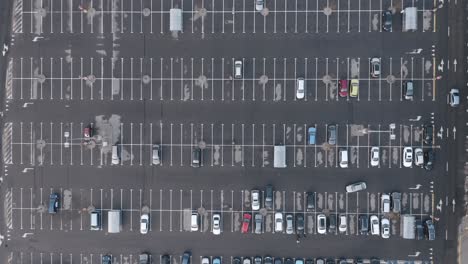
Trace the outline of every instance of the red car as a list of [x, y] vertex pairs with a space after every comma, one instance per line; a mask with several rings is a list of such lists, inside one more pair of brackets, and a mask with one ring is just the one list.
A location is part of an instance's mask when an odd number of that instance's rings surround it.
[[85, 138], [89, 138], [92, 137], [92, 128], [90, 124], [89, 126], [85, 127], [83, 133]]
[[347, 97], [348, 95], [348, 80], [339, 80], [338, 86], [339, 92], [339, 96], [342, 97]]
[[249, 227], [251, 220], [252, 217], [250, 213], [244, 213], [243, 218], [243, 220], [241, 232], [243, 233], [247, 233], [249, 229]]

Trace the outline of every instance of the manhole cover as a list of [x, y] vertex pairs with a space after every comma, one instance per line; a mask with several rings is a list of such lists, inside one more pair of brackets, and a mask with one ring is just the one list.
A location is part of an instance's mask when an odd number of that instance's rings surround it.
[[93, 16], [96, 12], [97, 11], [93, 8], [89, 8], [87, 11], [88, 15]]
[[260, 13], [262, 14], [260, 15], [267, 16], [269, 13], [269, 9], [267, 8], [263, 8]]
[[322, 81], [326, 84], [331, 84], [329, 83], [333, 80], [332, 79], [330, 75], [325, 75], [324, 77], [323, 75]]
[[42, 84], [43, 83], [44, 83], [46, 79], [45, 75], [41, 74], [42, 75], [38, 75], [37, 78], [38, 82]]
[[148, 8], [144, 8], [142, 12], [143, 12], [143, 16], [147, 17], [148, 16], [151, 14], [151, 10]]
[[323, 9], [323, 13], [327, 16], [328, 16], [332, 14], [332, 9], [330, 7], [326, 7]]
[[41, 8], [37, 10], [37, 12], [41, 17], [45, 17], [47, 13], [47, 11], [43, 8]]
[[148, 75], [144, 75], [142, 78], [142, 82], [145, 84], [149, 84], [151, 80], [150, 76]]
[[389, 84], [390, 84], [394, 83], [396, 79], [394, 75], [388, 75], [386, 79]]
[[266, 216], [267, 214], [267, 209], [265, 208], [261, 208], [259, 211], [259, 212], [262, 216]]
[[200, 141], [199, 140], [198, 145], [200, 149], [205, 149], [206, 147], [206, 142], [204, 141]]
[[93, 150], [96, 146], [96, 143], [94, 139], [91, 140], [90, 140], [86, 143], [86, 147], [91, 150], [92, 148]]

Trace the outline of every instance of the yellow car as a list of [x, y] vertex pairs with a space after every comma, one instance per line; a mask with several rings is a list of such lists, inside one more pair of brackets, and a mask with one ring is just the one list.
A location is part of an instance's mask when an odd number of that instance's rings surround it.
[[357, 79], [353, 79], [351, 80], [350, 91], [350, 97], [357, 97], [359, 93], [359, 80]]

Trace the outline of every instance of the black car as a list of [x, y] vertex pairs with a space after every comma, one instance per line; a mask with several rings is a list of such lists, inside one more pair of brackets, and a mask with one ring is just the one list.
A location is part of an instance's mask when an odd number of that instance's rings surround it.
[[433, 149], [430, 149], [424, 152], [424, 168], [429, 171], [430, 170], [432, 170], [434, 165], [435, 159], [435, 154]]
[[423, 240], [424, 238], [424, 227], [422, 223], [422, 221], [418, 220], [416, 220], [415, 223], [416, 229], [415, 227], [416, 231], [416, 239], [419, 240]]
[[383, 11], [382, 16], [382, 27], [384, 31], [392, 31], [392, 12], [387, 10], [388, 11]]
[[364, 263], [362, 259], [358, 258], [358, 260], [357, 258], [355, 264], [363, 264]]
[[433, 125], [429, 125], [429, 124], [424, 126], [423, 131], [424, 143], [428, 145], [432, 145], [433, 140], [433, 136], [434, 130]]
[[314, 260], [312, 259], [306, 259], [305, 262], [305, 264], [314, 264]]
[[257, 255], [254, 259], [254, 264], [262, 264], [262, 257], [258, 256]]
[[282, 258], [279, 257], [275, 257], [274, 262], [274, 264], [283, 264]]
[[265, 201], [264, 203], [266, 208], [268, 209], [272, 209], [273, 205], [273, 188], [270, 184], [266, 186], [265, 195]]
[[171, 264], [171, 257], [168, 255], [163, 255], [161, 258], [161, 264]]
[[326, 264], [336, 264], [335, 260], [331, 259], [327, 259], [326, 262]]
[[200, 167], [201, 165], [201, 149], [198, 147], [194, 147], [192, 151], [192, 161], [191, 166], [194, 167]]
[[360, 215], [358, 220], [359, 224], [359, 233], [362, 235], [367, 235], [369, 230], [369, 223], [368, 216], [366, 215]]
[[375, 258], [373, 258], [370, 260], [370, 264], [380, 264], [381, 263], [379, 259]]
[[315, 192], [307, 192], [307, 207], [306, 209], [309, 213], [310, 212], [315, 210]]
[[294, 264], [294, 260], [291, 258], [286, 258], [284, 264]]
[[232, 263], [233, 264], [241, 264], [242, 262], [240, 257], [234, 257]]
[[328, 232], [333, 234], [336, 233], [337, 224], [336, 226], [337, 219], [335, 214], [330, 214], [329, 219], [329, 223]]
[[304, 215], [301, 213], [297, 213], [296, 216], [296, 233], [299, 234], [304, 234]]
[[57, 193], [51, 193], [49, 197], [49, 203], [48, 212], [52, 214], [53, 214], [57, 213], [59, 206], [59, 194]]
[[101, 263], [104, 264], [112, 264], [112, 257], [109, 255], [103, 255], [102, 258]]
[[273, 260], [271, 256], [265, 256], [264, 259], [264, 264], [273, 264]]

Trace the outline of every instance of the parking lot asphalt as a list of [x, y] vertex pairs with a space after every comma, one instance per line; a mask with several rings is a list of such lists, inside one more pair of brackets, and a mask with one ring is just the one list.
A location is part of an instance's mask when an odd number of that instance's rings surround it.
[[[385, 263], [454, 263], [445, 251], [457, 237], [453, 221], [455, 192], [449, 187], [457, 169], [452, 151], [464, 137], [460, 124], [455, 125], [448, 104], [448, 87], [453, 84], [446, 74], [454, 69], [447, 60], [446, 35], [448, 2], [440, 7], [433, 1], [345, 1], [267, 0], [263, 11], [257, 12], [253, 1], [136, 1], [91, 1], [15, 0], [12, 4], [11, 40], [8, 55], [1, 61], [5, 68], [2, 146], [4, 168], [2, 182], [4, 196], [1, 258], [7, 263], [99, 263], [104, 254], [111, 254], [115, 263], [134, 263], [141, 252], [152, 253], [152, 263], [159, 263], [162, 254], [171, 254], [173, 263], [180, 263], [183, 252], [189, 249], [196, 264], [202, 256], [222, 256], [224, 263], [232, 262], [233, 257], [273, 256], [280, 258], [363, 258], [367, 261], [376, 256]], [[402, 215], [413, 215], [418, 220], [433, 219], [436, 223], [436, 241], [402, 239], [401, 214], [381, 212], [381, 194], [402, 192]], [[433, 149], [437, 155], [434, 170], [427, 171], [413, 163], [409, 169], [403, 165], [403, 147]], [[390, 239], [359, 233], [358, 219], [360, 215], [387, 217], [391, 223]], [[274, 213], [305, 215], [305, 237], [274, 231]], [[329, 219], [344, 215], [349, 223], [346, 232], [321, 235], [317, 232], [317, 215], [322, 213]], [[251, 190], [260, 189], [263, 203], [267, 183], [274, 186], [274, 208], [252, 211]], [[418, 31], [402, 32], [401, 9], [409, 6], [418, 6]], [[254, 234], [252, 221], [247, 235], [240, 232], [244, 213], [263, 214], [261, 234]], [[169, 10], [172, 6], [183, 8], [183, 32], [169, 32]], [[114, 209], [122, 210], [122, 233], [107, 233], [107, 212]], [[338, 81], [359, 79], [358, 97], [339, 96]], [[274, 145], [286, 145], [286, 169], [274, 168]], [[99, 231], [91, 231], [89, 214], [96, 210], [103, 212], [103, 225]], [[382, 13], [385, 9], [394, 12], [393, 32], [382, 31]], [[61, 199], [57, 215], [47, 214], [50, 193], [58, 193]], [[346, 193], [345, 185], [365, 180], [368, 189], [357, 193]], [[148, 212], [150, 219], [148, 235], [140, 234], [140, 215]], [[222, 235], [213, 235], [212, 215], [221, 213]], [[192, 150], [202, 148], [201, 168], [191, 168]], [[403, 87], [410, 80], [415, 86], [413, 101], [404, 100]], [[301, 77], [305, 80], [305, 99], [296, 99], [296, 80]], [[371, 76], [371, 58], [381, 59], [381, 75], [376, 78]], [[306, 211], [306, 192], [315, 192], [316, 210]], [[349, 151], [349, 168], [339, 168], [339, 150]], [[377, 167], [370, 164], [371, 147], [380, 147], [380, 162]], [[189, 231], [192, 211], [200, 214], [200, 230]], [[337, 142], [334, 146], [327, 143], [330, 125], [337, 125]], [[152, 165], [153, 143], [160, 146], [161, 165]], [[428, 145], [422, 141], [426, 127], [433, 127], [433, 140]], [[118, 143], [121, 149], [118, 164], [112, 164], [112, 147]], [[316, 144], [308, 144], [309, 127], [317, 128]], [[242, 77], [235, 78], [234, 60], [242, 60]], [[86, 139], [82, 133], [86, 126], [93, 126], [93, 135]]]

